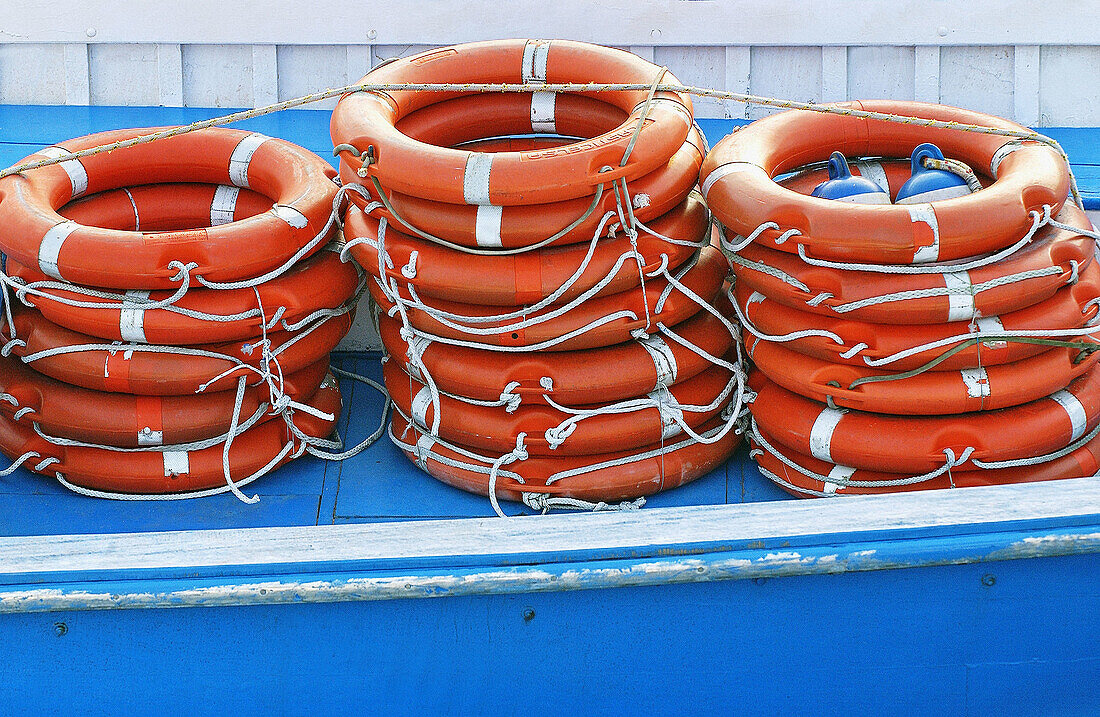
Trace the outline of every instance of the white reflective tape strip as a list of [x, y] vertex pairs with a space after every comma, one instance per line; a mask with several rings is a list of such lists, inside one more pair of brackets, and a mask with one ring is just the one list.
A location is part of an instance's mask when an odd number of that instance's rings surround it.
[[137, 206], [133, 196], [129, 190], [125, 188], [123, 189], [129, 200], [134, 213], [135, 223], [134, 231], [140, 231], [140, 218]]
[[163, 432], [159, 430], [154, 430], [147, 426], [137, 432], [137, 438], [139, 446], [163, 445]]
[[189, 455], [187, 451], [162, 451], [164, 471], [164, 477], [183, 475], [189, 474]]
[[[848, 481], [856, 471], [855, 468], [844, 466], [834, 465], [830, 471], [827, 477], [836, 481]], [[837, 482], [824, 482], [823, 493], [833, 494], [844, 487]]]
[[938, 201], [960, 197], [967, 196], [971, 193], [969, 187], [963, 184], [933, 190], [910, 196], [897, 201], [896, 204], [901, 205], [905, 205]]
[[435, 438], [426, 434], [421, 434], [416, 443], [414, 453], [416, 457], [416, 464], [423, 470], [427, 471], [427, 461], [431, 454], [431, 450], [436, 442]]
[[[987, 334], [994, 334], [1006, 331], [999, 316], [991, 316], [978, 318], [976, 324], [980, 333]], [[983, 342], [982, 347], [990, 349], [995, 349], [1006, 348], [1008, 344], [1007, 341], [995, 341], [991, 342]]]
[[676, 381], [678, 367], [675, 355], [667, 342], [658, 335], [650, 335], [636, 340], [647, 351], [655, 366], [657, 377], [655, 388], [670, 385]]
[[240, 191], [239, 187], [224, 185], [219, 185], [216, 189], [210, 206], [210, 222], [212, 227], [234, 222], [235, 210]]
[[[654, 107], [659, 106], [676, 113], [677, 117], [683, 120], [690, 128], [694, 123], [694, 119], [691, 111], [686, 108], [683, 103], [678, 100], [671, 97], [655, 97], [650, 102], [650, 110], [651, 114]], [[642, 111], [645, 106], [645, 102], [641, 102], [633, 108], [631, 114], [634, 115]]]
[[662, 421], [662, 440], [666, 440], [679, 434], [682, 430], [679, 421], [683, 421], [683, 410], [675, 406], [676, 400], [667, 387], [662, 386], [647, 394], [650, 399], [656, 402], [656, 406]]
[[427, 411], [432, 402], [432, 397], [430, 389], [424, 385], [413, 398], [411, 405], [411, 414], [414, 421], [420, 426], [427, 426]]
[[949, 303], [947, 321], [968, 321], [973, 318], [976, 311], [976, 307], [974, 299], [972, 282], [968, 272], [953, 272], [943, 274], [944, 283], [949, 292], [947, 296]]
[[120, 312], [119, 326], [121, 339], [125, 341], [147, 343], [143, 325], [145, 307], [137, 306], [126, 300], [132, 298], [149, 299], [150, 291], [130, 290], [125, 293]]
[[308, 223], [308, 219], [299, 211], [291, 206], [275, 204], [271, 209], [272, 213], [294, 228], [298, 229], [302, 229], [306, 227]]
[[975, 398], [982, 398], [989, 397], [991, 389], [987, 372], [985, 368], [979, 367], [975, 368], [967, 368], [960, 371], [962, 379], [966, 388], [968, 397]]
[[887, 176], [884, 168], [882, 164], [878, 162], [854, 162], [853, 167], [858, 171], [861, 176], [873, 182], [889, 195], [890, 188]]
[[478, 247], [487, 247], [502, 248], [501, 232], [503, 207], [491, 205], [477, 205], [475, 228], [475, 239]]
[[229, 165], [229, 177], [232, 184], [238, 187], [249, 187], [248, 171], [251, 160], [256, 150], [266, 141], [270, 138], [263, 134], [253, 133], [243, 138], [234, 149], [231, 155]]
[[[60, 163], [59, 165], [69, 177], [72, 190], [71, 198], [75, 199], [86, 192], [88, 184], [88, 177], [86, 169], [79, 159], [72, 159]], [[59, 147], [48, 147], [36, 153], [54, 159], [70, 155], [71, 152]]]
[[701, 191], [705, 199], [707, 198], [710, 190], [716, 182], [734, 173], [753, 170], [764, 171], [758, 166], [753, 164], [742, 162], [734, 162], [727, 164], [721, 165], [713, 169], [701, 186]]
[[1022, 149], [1023, 145], [1012, 143], [1007, 143], [999, 148], [992, 157], [990, 165], [991, 175], [995, 180], [998, 174], [999, 166], [1007, 156], [1016, 151]]
[[752, 303], [763, 303], [767, 297], [763, 294], [757, 291], [753, 291], [746, 302], [746, 310]]
[[831, 455], [831, 440], [835, 430], [842, 417], [845, 415], [845, 411], [826, 407], [816, 418], [811, 430], [809, 438], [809, 446], [812, 456], [819, 459], [830, 463], [834, 462]]
[[411, 374], [416, 378], [423, 381], [423, 377], [419, 368], [414, 361], [414, 357], [421, 360], [425, 352], [431, 344], [431, 340], [420, 335], [415, 335], [407, 344], [408, 348], [406, 352], [407, 361], [406, 364]]
[[923, 222], [932, 228], [933, 236], [933, 241], [931, 245], [918, 248], [914, 255], [913, 263], [926, 263], [938, 261], [940, 240], [939, 234], [938, 221], [933, 208], [928, 204], [909, 207], [909, 214], [913, 223]]
[[1066, 390], [1060, 390], [1049, 397], [1059, 404], [1066, 412], [1071, 422], [1072, 427], [1071, 436], [1069, 442], [1073, 442], [1083, 435], [1087, 426], [1087, 416], [1084, 408], [1080, 401], [1073, 394]]
[[534, 92], [531, 97], [531, 126], [533, 132], [541, 133], [557, 134], [555, 117], [556, 93], [550, 92]]
[[63, 279], [60, 273], [58, 263], [60, 252], [65, 241], [80, 225], [72, 221], [65, 221], [50, 228], [43, 237], [39, 244], [38, 261], [40, 270], [45, 274], [56, 279]]
[[486, 152], [471, 152], [468, 156], [464, 172], [464, 203], [472, 205], [491, 205], [489, 194], [490, 175], [494, 154]]
[[835, 198], [830, 201], [835, 201], [855, 204], [878, 205], [887, 205], [891, 204], [890, 198], [888, 194], [882, 192], [872, 191]]
[[522, 70], [521, 74], [523, 83], [545, 83], [547, 78], [548, 53], [550, 48], [550, 41], [534, 40], [528, 40], [524, 47], [522, 58]]

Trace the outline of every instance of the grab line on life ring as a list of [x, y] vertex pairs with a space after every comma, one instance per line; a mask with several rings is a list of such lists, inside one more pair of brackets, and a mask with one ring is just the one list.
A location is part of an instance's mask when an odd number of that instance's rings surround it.
[[[964, 343], [968, 341], [989, 342], [1058, 337], [1092, 336], [1100, 332], [1100, 325], [1062, 329], [1006, 330], [1002, 328], [984, 328], [980, 321], [974, 324], [975, 331], [965, 334], [959, 334], [914, 346], [880, 358], [863, 357], [864, 362], [871, 368], [881, 367], [929, 350]], [[816, 329], [801, 330], [782, 335], [770, 335], [760, 331], [741, 308], [731, 288], [728, 295], [741, 326], [763, 341], [787, 342], [813, 336], [827, 338], [841, 347], [845, 346], [844, 339], [831, 331]], [[858, 355], [869, 347], [864, 343], [858, 343], [837, 354], [840, 358], [849, 359]], [[1083, 310], [1084, 314], [1100, 305], [1100, 297], [1087, 303]]]

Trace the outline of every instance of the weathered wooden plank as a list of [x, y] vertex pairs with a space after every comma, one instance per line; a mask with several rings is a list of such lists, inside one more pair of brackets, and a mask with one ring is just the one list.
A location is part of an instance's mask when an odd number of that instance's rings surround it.
[[180, 44], [167, 43], [157, 44], [158, 86], [158, 105], [171, 107], [183, 105], [183, 73], [182, 52]]
[[90, 105], [89, 52], [88, 45], [83, 43], [73, 43], [64, 45], [65, 69], [65, 103], [73, 105]]
[[819, 99], [826, 102], [833, 102], [846, 100], [848, 96], [848, 48], [840, 46], [826, 46], [821, 48], [821, 60], [822, 64], [821, 77], [821, 85]]
[[864, 47], [851, 47], [848, 52], [848, 96], [852, 99], [883, 99], [906, 100], [914, 99], [915, 83], [915, 49], [911, 47]]
[[[750, 93], [751, 47], [740, 46], [727, 46], [725, 50], [725, 90], [745, 94]], [[725, 107], [725, 117], [730, 118], [744, 119], [748, 117], [748, 106], [743, 103], [726, 102]]]
[[244, 107], [253, 105], [253, 51], [249, 45], [228, 45], [220, 46], [192, 44], [182, 46], [183, 84], [183, 97], [185, 106], [214, 107]]
[[1040, 106], [1040, 48], [1036, 45], [1017, 45], [1014, 49], [1014, 78], [1013, 95], [1014, 119], [1021, 124], [1032, 126], [1039, 124]]
[[941, 103], [972, 109], [1012, 119], [1014, 112], [1013, 87], [1014, 65], [1012, 46], [997, 45], [982, 47], [945, 47], [941, 49]]
[[574, 515], [553, 515], [536, 518], [505, 520], [495, 518], [329, 526], [100, 535], [0, 538], [6, 579], [45, 573], [276, 564], [286, 566], [318, 563], [410, 561], [446, 557], [484, 563], [506, 563], [505, 555], [537, 560], [560, 554], [625, 549], [638, 556], [653, 551], [692, 552], [702, 546], [736, 546], [739, 541], [762, 541], [799, 536], [833, 536], [971, 525], [976, 533], [986, 524], [1096, 517], [1100, 499], [1100, 481], [1092, 478], [1041, 483], [843, 498], [821, 501], [773, 502]]
[[929, 46], [916, 46], [914, 50], [914, 79], [913, 96], [915, 100], [936, 103], [940, 102], [940, 68], [941, 56], [939, 47]]
[[158, 46], [149, 44], [128, 44], [111, 44], [89, 45], [90, 103], [98, 105], [160, 105]]
[[252, 105], [258, 107], [273, 104], [279, 100], [279, 71], [277, 46], [268, 44], [258, 44], [252, 46]]
[[1098, 109], [1100, 105], [1100, 75], [1094, 68], [1100, 67], [1100, 46], [1059, 46], [1041, 47], [1040, 54], [1040, 124], [1052, 126], [1094, 126], [1100, 124]]

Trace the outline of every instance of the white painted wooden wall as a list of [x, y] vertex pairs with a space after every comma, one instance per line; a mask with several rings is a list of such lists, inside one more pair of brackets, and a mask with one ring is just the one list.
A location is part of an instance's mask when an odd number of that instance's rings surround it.
[[[986, 111], [1032, 125], [1100, 125], [1100, 3], [1092, 0], [1053, 5], [1024, 0], [957, 1], [933, 0], [562, 0], [558, 2], [429, 0], [387, 0], [383, 2], [259, 0], [53, 0], [4, 0], [0, 6], [0, 103], [167, 105], [231, 107], [258, 106], [320, 88], [351, 83], [380, 61], [442, 44], [499, 37], [567, 37], [627, 48], [670, 69], [687, 83], [803, 100], [890, 98], [938, 101]], [[769, 110], [700, 100], [699, 116], [758, 117]]]

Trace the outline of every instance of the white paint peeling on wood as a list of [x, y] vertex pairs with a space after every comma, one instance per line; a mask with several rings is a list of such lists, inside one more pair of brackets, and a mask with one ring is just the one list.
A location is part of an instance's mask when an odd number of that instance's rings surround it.
[[849, 549], [833, 544], [814, 545], [799, 549], [770, 552], [751, 547], [728, 550], [718, 549], [699, 556], [670, 555], [647, 560], [555, 561], [478, 570], [444, 564], [414, 572], [386, 571], [317, 576], [306, 574], [267, 579], [226, 575], [197, 586], [192, 576], [105, 579], [63, 587], [0, 587], [0, 614], [56, 611], [210, 607], [369, 601], [548, 592], [819, 575], [925, 567], [1093, 553], [1100, 549], [1100, 532], [1064, 532], [1025, 536], [1012, 532], [982, 531], [945, 542], [942, 536], [931, 550], [922, 538], [896, 533], [883, 539], [871, 539], [880, 549]]
[[792, 543], [789, 551], [806, 552], [799, 544], [836, 546], [848, 542], [837, 535], [870, 531], [901, 531], [957, 525], [975, 525], [1095, 515], [1100, 504], [1100, 480], [1083, 479], [844, 498], [824, 501], [786, 501], [644, 510], [639, 512], [553, 515], [506, 520], [489, 518], [344, 525], [120, 534], [29, 537], [0, 537], [5, 582], [48, 573], [123, 570], [164, 570], [278, 564], [289, 570], [296, 566], [353, 562], [362, 566], [447, 556], [469, 566], [477, 559], [508, 563], [507, 556], [526, 561], [534, 556], [601, 553], [628, 548], [643, 555], [647, 549], [656, 555], [684, 555], [705, 544], [714, 549], [775, 539]]

